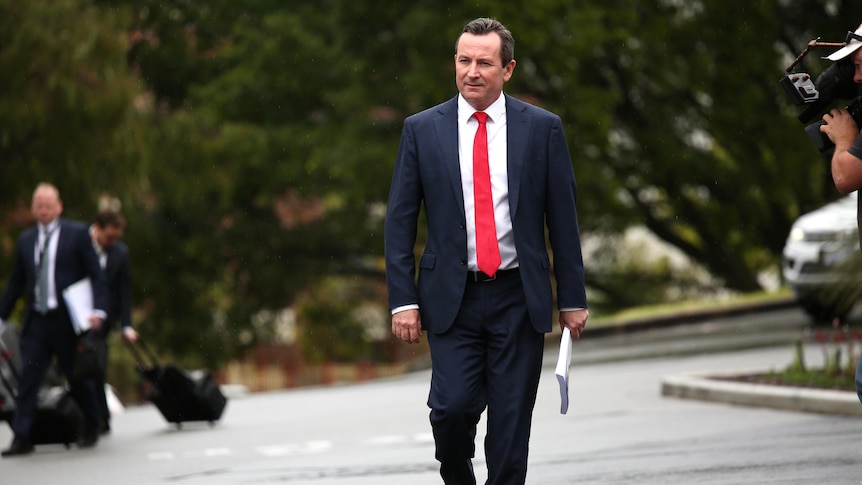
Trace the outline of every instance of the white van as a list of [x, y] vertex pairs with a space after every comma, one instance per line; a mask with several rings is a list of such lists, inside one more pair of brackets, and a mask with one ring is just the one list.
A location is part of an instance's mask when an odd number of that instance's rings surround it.
[[842, 285], [850, 280], [850, 273], [845, 269], [852, 257], [859, 253], [859, 239], [857, 225], [857, 192], [801, 216], [794, 222], [784, 247], [783, 254], [782, 274], [785, 282], [791, 289], [802, 307], [818, 323], [829, 323], [835, 318], [844, 319], [856, 303], [846, 296], [856, 292], [847, 290], [847, 285]]

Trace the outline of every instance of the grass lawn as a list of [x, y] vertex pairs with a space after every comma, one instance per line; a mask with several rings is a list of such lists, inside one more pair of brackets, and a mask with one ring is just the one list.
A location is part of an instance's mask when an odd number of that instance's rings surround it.
[[787, 370], [763, 374], [728, 377], [724, 379], [739, 382], [759, 384], [836, 390], [856, 392], [855, 383], [855, 373], [849, 373], [845, 371], [837, 372], [827, 372], [822, 369], [809, 369], [805, 370]]

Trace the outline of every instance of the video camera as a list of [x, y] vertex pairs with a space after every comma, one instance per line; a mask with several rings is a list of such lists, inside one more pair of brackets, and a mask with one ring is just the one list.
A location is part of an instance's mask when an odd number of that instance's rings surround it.
[[852, 61], [852, 56], [848, 56], [834, 63], [824, 71], [813, 82], [809, 74], [792, 72], [795, 65], [812, 49], [820, 46], [843, 47], [850, 42], [851, 37], [858, 38], [853, 32], [849, 32], [846, 43], [832, 43], [820, 42], [819, 38], [811, 41], [806, 48], [786, 70], [787, 74], [779, 81], [795, 105], [808, 107], [797, 117], [803, 123], [809, 123], [804, 130], [821, 154], [828, 155], [834, 148], [834, 144], [819, 129], [824, 123], [822, 118], [812, 124], [811, 121], [822, 116], [835, 100], [854, 99], [846, 108], [858, 126], [862, 128], [862, 96], [857, 97], [858, 85], [853, 81], [855, 67]]

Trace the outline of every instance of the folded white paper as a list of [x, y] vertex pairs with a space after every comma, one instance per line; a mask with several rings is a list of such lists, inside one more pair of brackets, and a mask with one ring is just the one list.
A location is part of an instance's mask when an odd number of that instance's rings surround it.
[[76, 334], [80, 334], [90, 329], [90, 324], [89, 319], [93, 312], [93, 295], [91, 282], [89, 278], [84, 278], [63, 290], [63, 297], [66, 303], [72, 322]]
[[561, 406], [561, 414], [566, 414], [569, 405], [568, 388], [568, 379], [572, 347], [572, 340], [569, 328], [563, 328], [558, 359], [555, 372], [560, 388]]

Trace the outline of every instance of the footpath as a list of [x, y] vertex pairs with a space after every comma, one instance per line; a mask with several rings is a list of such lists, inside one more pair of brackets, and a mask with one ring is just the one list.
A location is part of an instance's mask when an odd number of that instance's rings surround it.
[[[636, 359], [659, 359], [670, 356], [692, 355], [772, 347], [787, 347], [788, 365], [792, 360], [796, 341], [801, 340], [806, 346], [813, 346], [809, 320], [791, 298], [762, 303], [737, 305], [713, 310], [686, 312], [668, 316], [631, 320], [624, 322], [588, 327], [581, 340], [575, 343], [572, 356], [572, 366]], [[666, 376], [662, 379], [660, 391], [663, 396], [797, 411], [839, 415], [862, 416], [862, 404], [855, 392], [760, 384], [734, 381], [732, 377], [744, 374], [758, 374], [780, 369], [716, 369], [708, 372], [693, 372]], [[559, 331], [548, 336], [544, 366], [553, 368], [556, 364], [559, 346]], [[818, 367], [817, 362], [811, 362], [812, 367]]]

